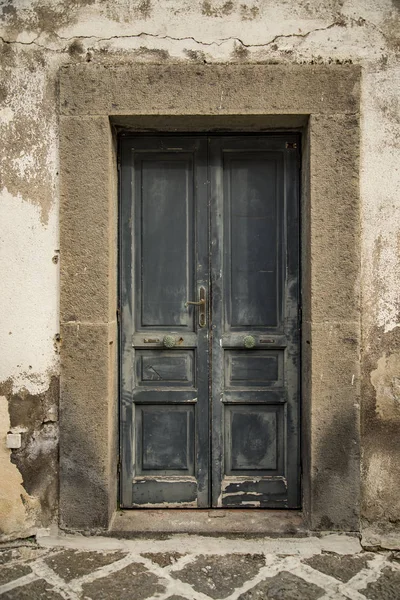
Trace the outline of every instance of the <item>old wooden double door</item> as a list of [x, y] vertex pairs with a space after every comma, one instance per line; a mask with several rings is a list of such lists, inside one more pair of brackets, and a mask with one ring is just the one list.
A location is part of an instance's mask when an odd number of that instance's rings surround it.
[[121, 141], [121, 260], [121, 507], [168, 507], [294, 508], [299, 506], [299, 248], [298, 185], [299, 161], [297, 137], [293, 134], [268, 136], [124, 136]]

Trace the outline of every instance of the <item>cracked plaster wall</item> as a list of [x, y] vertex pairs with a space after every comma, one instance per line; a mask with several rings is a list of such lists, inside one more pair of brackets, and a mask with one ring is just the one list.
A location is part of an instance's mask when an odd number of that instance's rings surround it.
[[[69, 2], [38, 0], [1, 0], [0, 158], [1, 162], [0, 201], [1, 242], [0, 331], [0, 382], [9, 407], [1, 412], [1, 481], [12, 468], [10, 496], [15, 499], [15, 510], [6, 517], [0, 508], [0, 530], [5, 535], [24, 535], [34, 527], [48, 526], [56, 516], [57, 498], [57, 407], [58, 347], [55, 341], [58, 330], [58, 152], [57, 73], [61, 65], [85, 61], [101, 62], [140, 61], [167, 63], [171, 61], [204, 62], [340, 63], [351, 62], [362, 65], [361, 135], [362, 267], [361, 273], [363, 350], [362, 365], [363, 522], [366, 539], [375, 544], [393, 538], [400, 525], [400, 506], [394, 483], [400, 479], [400, 438], [398, 434], [400, 397], [400, 300], [399, 296], [400, 264], [400, 4], [399, 0], [290, 0], [208, 1], [194, 0], [73, 0]], [[22, 431], [23, 448], [11, 452], [12, 467], [4, 460], [6, 431]]]

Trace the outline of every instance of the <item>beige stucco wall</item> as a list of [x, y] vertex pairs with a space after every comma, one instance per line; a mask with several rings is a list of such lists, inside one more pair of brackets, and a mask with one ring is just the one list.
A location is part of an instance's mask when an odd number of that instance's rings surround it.
[[[324, 64], [350, 62], [362, 65], [361, 110], [361, 199], [362, 261], [359, 287], [362, 293], [362, 392], [361, 401], [362, 431], [363, 530], [366, 542], [393, 544], [399, 541], [400, 505], [395, 483], [400, 477], [400, 386], [399, 282], [400, 278], [400, 96], [400, 5], [398, 0], [337, 0], [225, 2], [211, 1], [87, 0], [68, 2], [16, 0], [2, 2], [0, 109], [1, 180], [0, 185], [1, 261], [2, 284], [0, 288], [0, 393], [7, 398], [6, 410], [1, 411], [0, 480], [7, 477], [15, 510], [6, 516], [6, 500], [0, 495], [0, 530], [5, 535], [29, 535], [34, 527], [47, 527], [56, 519], [57, 479], [57, 413], [59, 361], [58, 189], [59, 157], [58, 73], [61, 66], [72, 63], [146, 62], [169, 63], [255, 62]], [[5, 446], [6, 431], [22, 432], [22, 448], [11, 452]]]

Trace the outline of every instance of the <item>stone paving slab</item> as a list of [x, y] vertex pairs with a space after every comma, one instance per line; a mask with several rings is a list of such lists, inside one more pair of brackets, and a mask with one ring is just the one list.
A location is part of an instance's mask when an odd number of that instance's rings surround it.
[[276, 600], [317, 600], [322, 597], [325, 593], [324, 589], [312, 583], [304, 581], [303, 579], [286, 571], [283, 571], [272, 577], [264, 579], [249, 590], [239, 596], [239, 600], [261, 600], [265, 598], [270, 598]]
[[59, 593], [55, 591], [53, 587], [43, 579], [39, 579], [22, 586], [16, 587], [7, 592], [2, 595], [6, 600], [35, 600], [40, 598], [40, 600], [63, 600], [64, 597]]
[[319, 555], [315, 555], [312, 557], [303, 561], [304, 563], [321, 572], [331, 576], [343, 582], [347, 582], [356, 575], [364, 568], [367, 568], [368, 564], [368, 560], [372, 560], [375, 556], [371, 553], [367, 553], [356, 555], [333, 555], [329, 553], [323, 553]]
[[364, 552], [355, 538], [335, 535], [318, 538], [298, 539], [239, 539], [213, 538], [190, 536], [173, 536], [163, 540], [120, 540], [97, 537], [90, 538], [70, 536], [40, 539], [36, 548], [0, 548], [0, 598], [11, 600], [166, 600], [400, 600], [400, 565], [398, 553], [383, 553]]
[[182, 570], [174, 571], [173, 577], [191, 585], [195, 591], [201, 592], [215, 600], [225, 598], [234, 592], [236, 588], [240, 588], [245, 582], [257, 575], [261, 567], [265, 565], [265, 558], [263, 555], [239, 554], [227, 554], [222, 556], [214, 555], [201, 555], [195, 558], [195, 560], [185, 566]]
[[113, 598], [120, 600], [144, 600], [162, 595], [166, 590], [167, 586], [165, 581], [158, 576], [148, 570], [143, 564], [133, 563], [115, 573], [95, 580], [82, 586], [83, 593], [83, 597], [92, 600], [106, 600]]
[[0, 568], [0, 586], [31, 573], [32, 572], [28, 565], [20, 564], [13, 564], [15, 565], [6, 566], [2, 565]]
[[124, 558], [125, 554], [121, 552], [109, 553], [105, 553], [90, 551], [65, 550], [53, 556], [48, 556], [44, 561], [57, 575], [61, 577], [67, 582], [92, 572], [117, 560]]
[[161, 567], [165, 567], [173, 564], [180, 558], [184, 555], [178, 552], [174, 552], [156, 553], [148, 552], [142, 554], [143, 557], [148, 558]]
[[375, 581], [367, 584], [366, 588], [360, 590], [369, 600], [379, 600], [383, 598], [386, 600], [397, 600], [400, 596], [400, 571], [391, 569], [390, 567], [385, 567], [382, 571], [380, 577]]

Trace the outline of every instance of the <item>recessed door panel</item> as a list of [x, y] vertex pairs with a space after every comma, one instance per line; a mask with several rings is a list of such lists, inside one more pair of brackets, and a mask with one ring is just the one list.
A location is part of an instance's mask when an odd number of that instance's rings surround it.
[[181, 351], [139, 350], [136, 353], [136, 385], [140, 387], [153, 387], [155, 382], [157, 382], [164, 387], [173, 387], [178, 386], [191, 387], [195, 387], [195, 352], [192, 350]]
[[224, 207], [224, 260], [226, 320], [226, 327], [231, 329], [258, 327], [265, 327], [275, 328], [280, 324], [281, 304], [280, 234], [282, 205], [279, 201], [280, 187], [280, 174], [282, 158], [279, 154], [251, 150], [247, 152], [227, 152], [223, 154], [224, 192], [223, 197]]
[[136, 409], [137, 445], [137, 475], [194, 475], [194, 418], [195, 406], [175, 405], [171, 406], [159, 405], [139, 405]]
[[121, 505], [125, 507], [177, 508], [217, 507], [230, 508], [297, 508], [300, 504], [299, 465], [299, 292], [298, 138], [293, 134], [266, 136], [122, 136], [121, 147], [121, 297]]
[[232, 351], [225, 351], [225, 387], [230, 388], [265, 387], [269, 388], [274, 387], [278, 388], [284, 385], [283, 379], [284, 351], [280, 350], [259, 351], [247, 352], [234, 350]]
[[194, 230], [193, 157], [184, 153], [174, 154], [167, 151], [161, 154], [138, 153], [135, 162], [137, 229], [137, 237], [140, 242], [136, 248], [136, 283], [139, 296], [140, 309], [137, 313], [137, 329], [178, 328], [193, 328], [193, 318], [184, 307], [186, 299], [192, 296], [195, 272], [194, 267]]
[[225, 446], [226, 474], [242, 476], [254, 475], [258, 476], [283, 475], [283, 433], [282, 429], [283, 419], [283, 407], [271, 405], [226, 405], [225, 410]]

